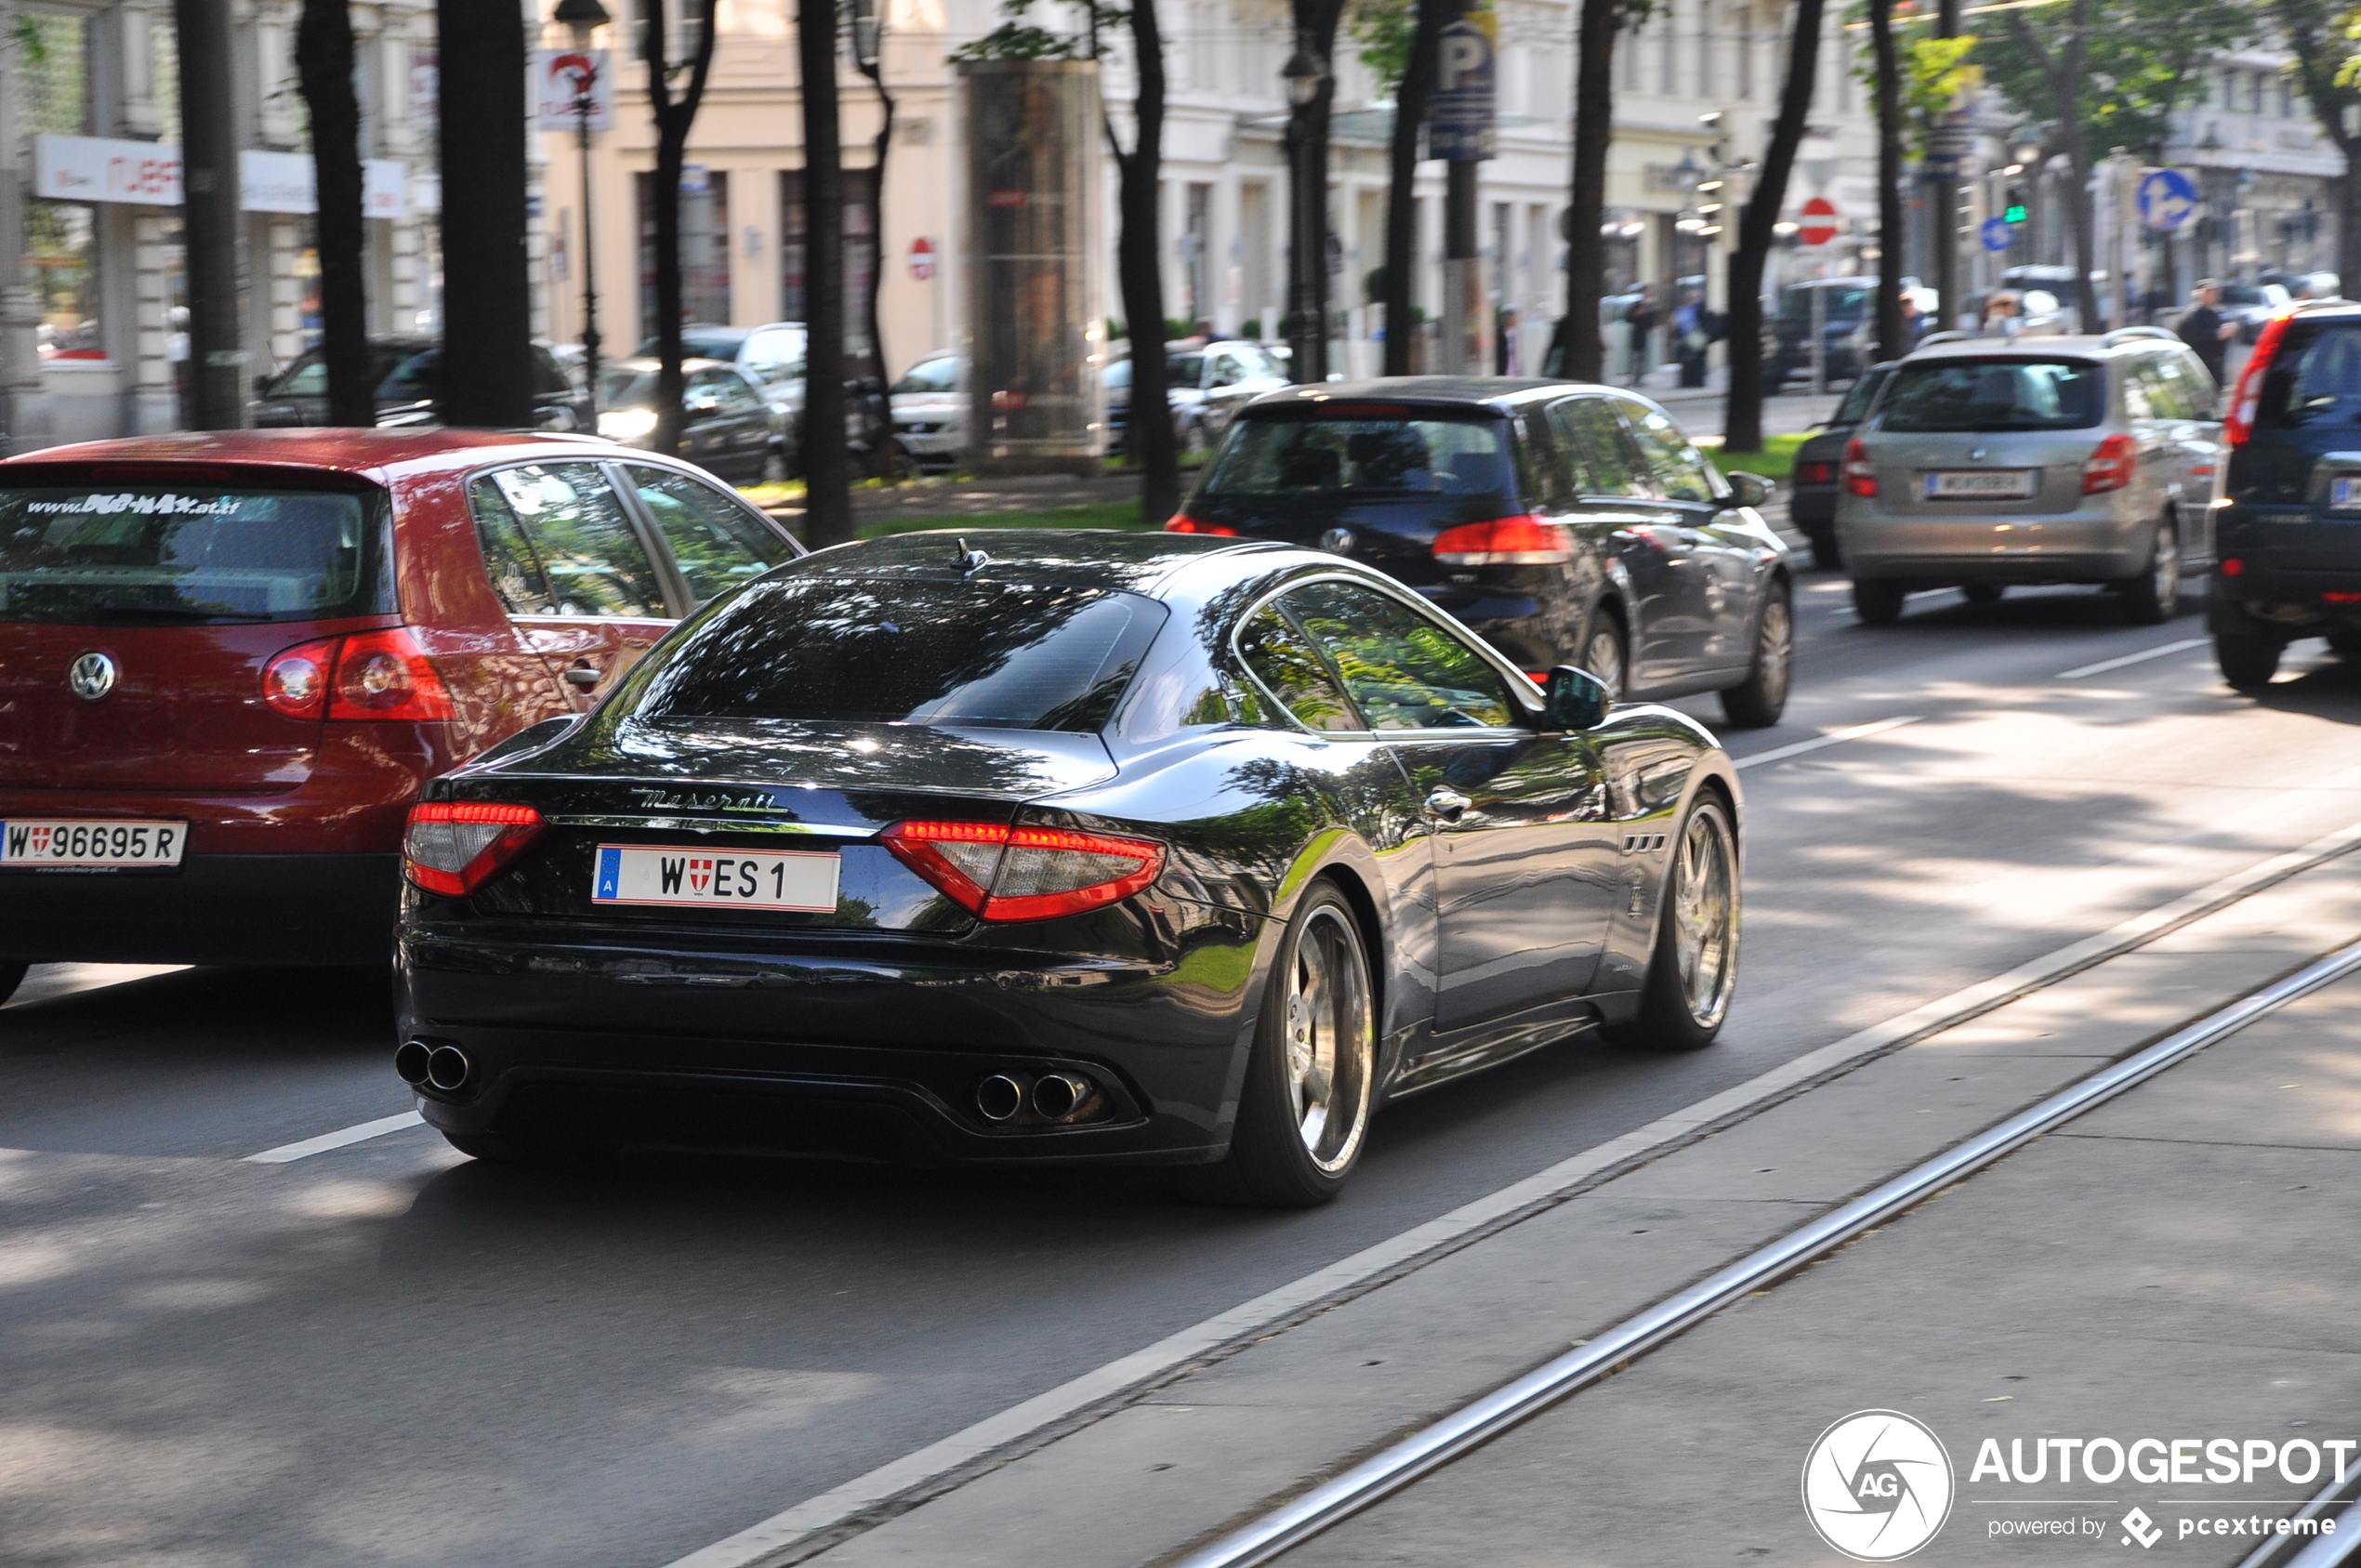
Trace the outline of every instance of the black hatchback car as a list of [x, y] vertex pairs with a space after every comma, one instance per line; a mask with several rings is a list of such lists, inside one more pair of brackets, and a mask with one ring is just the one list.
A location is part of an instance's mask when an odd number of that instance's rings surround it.
[[1899, 362], [1879, 362], [1857, 377], [1833, 416], [1815, 428], [1795, 453], [1790, 488], [1789, 513], [1791, 523], [1812, 542], [1815, 566], [1832, 571], [1841, 565], [1841, 553], [1836, 537], [1836, 519], [1843, 457], [1851, 436], [1866, 420]]
[[[435, 338], [389, 337], [370, 340], [376, 424], [381, 427], [422, 427], [439, 424], [442, 349]], [[327, 374], [323, 349], [314, 349], [304, 353], [277, 376], [257, 378], [255, 423], [258, 428], [310, 427], [327, 425]], [[588, 403], [547, 349], [537, 344], [531, 347], [534, 428], [565, 432], [589, 428]]]
[[1717, 690], [1730, 724], [1754, 728], [1776, 723], [1787, 701], [1794, 652], [1789, 549], [1753, 508], [1769, 495], [1768, 482], [1753, 475], [1721, 476], [1653, 402], [1621, 389], [1545, 380], [1413, 377], [1295, 388], [1260, 397], [1243, 410], [1170, 531], [1278, 539], [1369, 563], [1472, 627], [1536, 679], [1563, 662], [1589, 670], [1619, 698], [1658, 699]]
[[2231, 398], [2223, 427], [2230, 452], [2224, 506], [2216, 526], [2216, 569], [2208, 583], [2208, 618], [2222, 672], [2233, 687], [2256, 690], [2270, 683], [2288, 642], [2319, 635], [2341, 656], [2361, 659], [2361, 306], [2338, 302], [2299, 307], [2268, 322]]

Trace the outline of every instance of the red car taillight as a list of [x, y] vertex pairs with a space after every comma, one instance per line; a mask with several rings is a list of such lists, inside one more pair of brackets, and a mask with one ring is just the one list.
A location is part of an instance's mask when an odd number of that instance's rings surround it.
[[2135, 478], [2138, 455], [2137, 444], [2129, 434], [2117, 433], [2104, 438], [2086, 462], [2082, 485], [2083, 494], [2104, 494], [2128, 487]]
[[2284, 337], [2292, 315], [2281, 314], [2271, 319], [2261, 331], [2256, 347], [2236, 383], [2224, 421], [2224, 433], [2230, 445], [2243, 445], [2252, 435], [2264, 380]]
[[432, 802], [415, 805], [409, 814], [404, 839], [404, 871], [412, 881], [426, 891], [452, 897], [467, 896], [488, 881], [534, 842], [544, 829], [538, 810], [529, 806], [490, 802]]
[[1454, 526], [1440, 533], [1432, 547], [1436, 559], [1448, 566], [1469, 566], [1565, 563], [1573, 559], [1572, 544], [1563, 526], [1532, 515], [1520, 515]]
[[298, 719], [318, 720], [324, 716], [339, 639], [328, 639], [292, 647], [273, 656], [264, 667], [263, 692], [264, 702], [275, 711]]
[[1163, 869], [1165, 847], [1152, 841], [1077, 831], [972, 823], [919, 821], [896, 824], [880, 836], [885, 847], [921, 877], [983, 920], [1003, 922], [1044, 919], [1083, 913], [1118, 901], [1148, 886]]
[[404, 721], [444, 720], [454, 717], [449, 690], [408, 628], [397, 627], [301, 644], [274, 655], [263, 668], [263, 701], [275, 711], [300, 719]]
[[443, 720], [454, 716], [449, 691], [408, 628], [395, 627], [345, 638], [339, 654], [326, 716], [329, 720]]
[[1164, 524], [1164, 531], [1176, 533], [1226, 536], [1236, 536], [1236, 531], [1229, 527], [1194, 519], [1184, 513], [1176, 514]]
[[1843, 485], [1846, 493], [1856, 496], [1875, 497], [1880, 494], [1875, 468], [1868, 457], [1865, 443], [1856, 437], [1848, 443], [1842, 464]]
[[1835, 465], [1824, 462], [1809, 462], [1799, 465], [1796, 470], [1796, 482], [1809, 484], [1825, 484], [1833, 482], [1835, 476]]

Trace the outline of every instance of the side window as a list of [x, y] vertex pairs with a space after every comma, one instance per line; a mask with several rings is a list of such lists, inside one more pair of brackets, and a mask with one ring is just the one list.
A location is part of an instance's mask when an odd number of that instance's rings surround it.
[[1176, 354], [1167, 356], [1167, 375], [1168, 390], [1196, 389], [1201, 386], [1204, 365], [1204, 356], [1200, 354]]
[[1572, 501], [1572, 486], [1559, 480], [1556, 448], [1546, 427], [1546, 416], [1536, 408], [1512, 422], [1513, 452], [1521, 500], [1530, 508], [1551, 512], [1563, 510]]
[[1224, 388], [1236, 385], [1246, 379], [1246, 373], [1233, 355], [1225, 352], [1211, 357], [1209, 386], [1215, 388]]
[[476, 479], [469, 487], [470, 504], [490, 581], [495, 592], [511, 615], [550, 615], [558, 613], [542, 563], [493, 475]]
[[2192, 417], [2211, 420], [2219, 419], [2222, 390], [2216, 384], [2211, 374], [2193, 351], [2183, 348], [2173, 356], [2184, 382], [2191, 389]]
[[722, 410], [734, 414], [758, 413], [767, 406], [749, 382], [742, 375], [716, 372], [714, 376], [715, 385], [720, 396]]
[[644, 547], [600, 468], [591, 463], [552, 463], [501, 469], [486, 478], [512, 514], [545, 571], [556, 613], [563, 615], [668, 619], [669, 613]]
[[722, 408], [726, 391], [726, 385], [722, 376], [714, 371], [697, 372], [689, 377], [684, 389], [683, 404], [686, 412], [692, 417], [700, 414], [709, 415]]
[[536, 346], [533, 349], [534, 390], [536, 397], [563, 397], [572, 394], [572, 385], [565, 372], [547, 349]]
[[2126, 416], [2131, 419], [2140, 420], [2171, 417], [2169, 409], [2158, 396], [2159, 389], [2156, 381], [2153, 358], [2129, 359], [2121, 362], [2121, 376]]
[[1558, 447], [1561, 464], [1574, 488], [1582, 494], [1616, 497], [1642, 497], [1654, 494], [1653, 487], [1640, 470], [1619, 419], [1604, 398], [1589, 397], [1562, 401], [1546, 411], [1551, 432]]
[[793, 546], [747, 513], [742, 505], [689, 477], [665, 469], [633, 466], [627, 470], [634, 491], [667, 543], [693, 600], [700, 604], [795, 556]]
[[801, 376], [803, 356], [801, 339], [795, 334], [783, 331], [757, 333], [749, 341], [744, 354], [744, 362], [749, 373], [762, 379], [787, 378]]
[[1246, 621], [1238, 635], [1238, 650], [1251, 672], [1300, 723], [1317, 731], [1352, 731], [1363, 728], [1312, 640], [1275, 608], [1267, 605]]
[[2198, 419], [2210, 417], [2209, 401], [2205, 394], [2203, 383], [2192, 378], [2185, 370], [2179, 352], [2166, 352], [2150, 362], [2152, 371], [2166, 396], [2171, 417], [2179, 419]]
[[1347, 693], [1372, 729], [1380, 731], [1469, 727], [1499, 728], [1514, 725], [1520, 717], [1501, 676], [1480, 654], [1444, 628], [1386, 594], [1350, 583], [1326, 582], [1292, 590], [1282, 600], [1321, 645], [1343, 678]]
[[1715, 499], [1718, 492], [1705, 460], [1668, 415], [1645, 405], [1617, 399], [1627, 425], [1664, 498], [1680, 501], [1709, 502]]

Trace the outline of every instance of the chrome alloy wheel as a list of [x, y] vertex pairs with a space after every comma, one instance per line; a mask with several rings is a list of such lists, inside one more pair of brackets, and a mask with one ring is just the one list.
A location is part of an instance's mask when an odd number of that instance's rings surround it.
[[2167, 615], [2170, 614], [2179, 599], [2181, 575], [2177, 534], [2169, 521], [2157, 529], [2151, 567], [2152, 590], [2157, 603], [2163, 607]]
[[1613, 621], [1603, 618], [1592, 627], [1585, 645], [1583, 667], [1602, 683], [1611, 703], [1622, 701], [1625, 679], [1625, 658], [1621, 634]]
[[1309, 1158], [1321, 1171], [1333, 1173], [1352, 1163], [1366, 1127], [1374, 1069], [1374, 1030], [1367, 972], [1359, 938], [1342, 909], [1326, 904], [1314, 910], [1295, 942], [1285, 1006], [1283, 1047], [1287, 1111]]
[[1683, 831], [1673, 863], [1669, 894], [1673, 952], [1682, 998], [1696, 1025], [1707, 1030], [1717, 1026], [1727, 1009], [1734, 986], [1737, 965], [1739, 902], [1734, 850], [1726, 819], [1718, 806], [1701, 802]]
[[1787, 595], [1774, 591], [1764, 606], [1759, 628], [1757, 660], [1761, 695], [1767, 707], [1774, 711], [1784, 708], [1792, 676], [1794, 643], [1792, 613]]

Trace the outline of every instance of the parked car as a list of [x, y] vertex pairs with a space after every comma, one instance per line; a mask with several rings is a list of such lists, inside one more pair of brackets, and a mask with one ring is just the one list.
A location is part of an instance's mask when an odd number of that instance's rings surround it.
[[2280, 283], [2233, 281], [2222, 285], [2220, 313], [2226, 319], [2236, 321], [2240, 327], [2240, 341], [2250, 344], [2258, 342], [2260, 332], [2270, 319], [2295, 302], [2289, 288]]
[[297, 965], [383, 962], [390, 950], [402, 820], [421, 784], [541, 720], [593, 707], [681, 615], [729, 586], [800, 553], [776, 524], [688, 465], [576, 438], [457, 430], [335, 430], [194, 433], [50, 448], [0, 464], [0, 998], [14, 989], [27, 963], [55, 961]]
[[[760, 482], [773, 461], [787, 462], [788, 443], [785, 417], [748, 378], [728, 362], [691, 359], [683, 363], [684, 455], [717, 476], [737, 482]], [[653, 360], [631, 360], [602, 368], [598, 434], [621, 444], [645, 449], [656, 433], [659, 364]]]
[[1325, 1202], [1349, 1179], [1378, 1104], [1601, 1024], [1681, 1049], [1713, 1041], [1737, 979], [1739, 792], [1729, 759], [1702, 727], [1669, 708], [1608, 706], [1602, 687], [1570, 667], [1537, 688], [1463, 626], [1368, 566], [1317, 551], [1155, 534], [1010, 530], [979, 548], [948, 534], [912, 534], [815, 553], [709, 606], [648, 658], [593, 716], [551, 723], [429, 787], [409, 825], [395, 1064], [426, 1120], [466, 1153], [522, 1161], [629, 1146], [713, 1147], [945, 1164], [1094, 1160], [1192, 1165], [1220, 1196], [1279, 1206]]
[[949, 471], [964, 451], [968, 397], [962, 356], [940, 352], [920, 360], [888, 389], [895, 439], [907, 461], [922, 471]]
[[1789, 514], [1792, 524], [1812, 542], [1814, 564], [1829, 571], [1841, 565], [1835, 527], [1840, 475], [1845, 448], [1853, 431], [1863, 423], [1897, 363], [1884, 361], [1857, 377], [1833, 416], [1818, 425], [1795, 454], [1790, 488]]
[[[754, 326], [735, 326], [699, 323], [683, 325], [683, 356], [728, 362], [748, 379], [780, 415], [784, 451], [791, 471], [798, 471], [806, 390], [807, 328], [803, 323], [776, 322]], [[661, 357], [660, 342], [653, 336], [638, 347], [636, 358], [653, 361]]]
[[1184, 456], [1200, 456], [1212, 449], [1240, 408], [1256, 397], [1288, 385], [1286, 370], [1258, 344], [1243, 340], [1216, 340], [1199, 348], [1167, 352], [1167, 389], [1180, 449]]
[[1912, 590], [1957, 586], [1986, 603], [2015, 584], [2099, 584], [2117, 593], [2134, 624], [2157, 624], [2176, 614], [2183, 575], [2211, 569], [2213, 509], [2224, 452], [2215, 384], [2194, 352], [2166, 330], [2143, 325], [2091, 337], [1932, 342], [1904, 359], [1868, 419], [1847, 442], [1836, 532], [1860, 619], [1875, 626], [1893, 624]]
[[1830, 382], [1852, 379], [1865, 368], [1865, 330], [1874, 311], [1876, 277], [1845, 277], [1792, 283], [1780, 289], [1775, 309], [1765, 324], [1765, 390], [1776, 392], [1789, 377], [1809, 378], [1812, 371], [1814, 296], [1821, 296], [1824, 377]]
[[[392, 428], [438, 425], [442, 349], [438, 338], [388, 337], [370, 340], [377, 426]], [[322, 349], [306, 351], [276, 377], [257, 377], [254, 422], [257, 428], [317, 427], [327, 424], [327, 369]], [[588, 404], [547, 347], [532, 346], [534, 428], [557, 432], [588, 428]]]
[[1335, 383], [1267, 394], [1246, 405], [1169, 530], [1281, 539], [1377, 567], [1471, 626], [1536, 680], [1569, 662], [1592, 673], [1620, 700], [1717, 691], [1732, 725], [1771, 726], [1784, 711], [1793, 664], [1792, 574], [1787, 547], [1755, 511], [1771, 488], [1756, 475], [1721, 476], [1652, 401], [1621, 389], [1566, 382], [1431, 376]]
[[2267, 324], [2229, 402], [2226, 506], [2217, 513], [2219, 566], [2208, 587], [2207, 614], [2221, 669], [2233, 687], [2252, 691], [2269, 684], [2289, 640], [2319, 635], [2347, 659], [2361, 659], [2361, 459], [2353, 432], [2361, 415], [2361, 306], [2340, 301], [2298, 307]]

